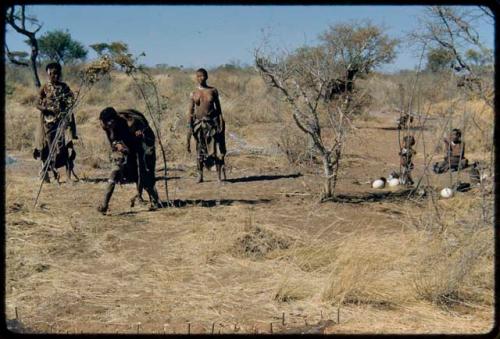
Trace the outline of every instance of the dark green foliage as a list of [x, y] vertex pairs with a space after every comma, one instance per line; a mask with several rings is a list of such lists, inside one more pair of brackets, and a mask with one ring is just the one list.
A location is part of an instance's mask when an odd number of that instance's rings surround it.
[[444, 48], [439, 47], [435, 48], [429, 50], [427, 54], [427, 62], [426, 69], [434, 73], [446, 70], [450, 70], [453, 64], [454, 60], [454, 56], [449, 50]]
[[96, 43], [89, 46], [91, 48], [100, 56], [107, 54], [114, 56], [123, 55], [128, 53], [128, 46], [126, 43], [119, 41], [115, 41], [117, 42], [105, 43]]
[[55, 31], [50, 31], [41, 36], [39, 40], [40, 53], [43, 58], [66, 64], [79, 60], [84, 60], [87, 55], [87, 51], [81, 43], [72, 39], [71, 35], [68, 31], [54, 30]]

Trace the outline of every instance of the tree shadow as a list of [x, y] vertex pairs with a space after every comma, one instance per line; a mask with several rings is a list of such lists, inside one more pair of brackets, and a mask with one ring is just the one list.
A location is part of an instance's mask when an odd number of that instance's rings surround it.
[[324, 199], [323, 202], [331, 201], [332, 202], [346, 203], [357, 204], [368, 202], [391, 201], [399, 201], [408, 199], [412, 197], [416, 192], [415, 188], [409, 188], [394, 192], [376, 192], [365, 194], [356, 194], [352, 195], [346, 194], [337, 194], [332, 198]]
[[281, 175], [258, 175], [235, 178], [226, 179], [225, 182], [234, 183], [245, 182], [262, 181], [279, 180], [277, 179], [294, 178], [300, 177], [303, 175], [300, 173], [293, 173], [295, 174]]
[[208, 200], [202, 199], [187, 199], [183, 200], [179, 199], [170, 200], [170, 202], [162, 201], [162, 204], [166, 207], [184, 207], [188, 206], [201, 207], [229, 206], [235, 204], [244, 204], [253, 205], [257, 204], [268, 203], [272, 201], [271, 199], [258, 199], [254, 200], [244, 199], [212, 199]]

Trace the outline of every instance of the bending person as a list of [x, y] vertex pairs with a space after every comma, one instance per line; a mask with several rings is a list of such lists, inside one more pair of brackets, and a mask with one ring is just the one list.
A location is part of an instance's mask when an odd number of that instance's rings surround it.
[[155, 141], [155, 136], [146, 119], [142, 113], [132, 109], [125, 110], [117, 112], [113, 107], [107, 107], [100, 114], [99, 118], [101, 126], [105, 132], [111, 147], [112, 153], [112, 169], [102, 204], [99, 205], [98, 211], [104, 214], [108, 209], [109, 203], [115, 187], [116, 183], [125, 183], [136, 182], [138, 191], [131, 201], [132, 207], [137, 198], [142, 199], [141, 195], [144, 188], [149, 194], [151, 209], [162, 207], [155, 185], [155, 166], [156, 162]]

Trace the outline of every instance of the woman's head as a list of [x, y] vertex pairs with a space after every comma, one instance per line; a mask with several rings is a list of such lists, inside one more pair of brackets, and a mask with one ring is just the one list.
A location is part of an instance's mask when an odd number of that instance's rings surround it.
[[60, 79], [62, 71], [61, 65], [59, 63], [55, 62], [51, 63], [49, 63], [46, 67], [46, 71], [48, 75], [50, 81], [53, 82], [57, 81]]
[[451, 135], [451, 140], [456, 143], [456, 142], [460, 141], [461, 135], [461, 130], [457, 128], [456, 128], [452, 130]]

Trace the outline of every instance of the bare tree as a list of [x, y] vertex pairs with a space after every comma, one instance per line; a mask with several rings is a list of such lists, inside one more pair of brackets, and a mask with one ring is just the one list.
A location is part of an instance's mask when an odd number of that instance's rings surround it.
[[[12, 27], [17, 32], [27, 37], [28, 38], [27, 43], [31, 47], [30, 62], [35, 86], [39, 88], [41, 85], [37, 69], [37, 59], [39, 51], [38, 43], [36, 35], [40, 30], [42, 26], [36, 19], [27, 15], [25, 5], [14, 6], [16, 5], [7, 7], [6, 12], [6, 23]], [[6, 44], [7, 57], [15, 64], [27, 66], [27, 63], [18, 59], [14, 53], [15, 52], [10, 53]], [[28, 25], [32, 26], [32, 30], [29, 30]]]
[[[478, 22], [482, 21], [492, 25], [493, 14], [489, 8], [484, 6], [469, 6], [465, 7], [451, 6], [431, 6], [426, 8], [425, 16], [421, 18], [421, 27], [410, 36], [421, 42], [441, 49], [448, 52], [452, 57], [454, 62], [452, 67], [455, 73], [459, 78], [458, 85], [466, 90], [466, 94], [481, 98], [488, 105], [493, 109], [494, 94], [493, 71], [493, 51], [484, 44], [475, 28]], [[478, 57], [473, 58], [469, 56], [481, 56], [481, 63], [474, 62]]]
[[355, 86], [356, 79], [369, 73], [376, 67], [393, 60], [395, 56], [394, 49], [398, 41], [389, 38], [381, 28], [368, 22], [360, 23], [353, 22], [331, 26], [319, 36], [320, 43], [316, 46], [305, 46], [290, 52], [284, 51], [270, 52], [269, 48], [261, 47], [255, 50], [255, 64], [261, 75], [269, 86], [277, 89], [290, 106], [293, 119], [298, 127], [311, 138], [315, 149], [321, 157], [325, 179], [323, 198], [333, 198], [340, 162], [349, 132], [352, 127], [352, 120], [365, 103], [366, 96], [364, 92]]
[[[453, 57], [455, 63], [452, 69], [453, 73], [458, 77], [457, 85], [465, 96], [471, 98], [479, 98], [494, 111], [494, 76], [493, 52], [482, 40], [475, 27], [481, 22], [494, 26], [494, 16], [490, 8], [483, 6], [432, 6], [426, 8], [426, 16], [422, 19], [422, 24], [419, 30], [411, 35], [423, 43], [435, 46], [448, 51]], [[491, 177], [494, 172], [494, 159], [493, 155], [495, 150], [493, 125], [480, 126], [472, 116], [474, 124], [491, 144], [490, 151], [489, 172]], [[486, 189], [481, 180], [482, 210], [487, 211]], [[463, 113], [463, 128], [466, 129], [466, 121], [467, 111], [464, 106]], [[483, 212], [483, 220], [486, 220], [486, 216]], [[451, 122], [451, 112], [449, 120]]]

